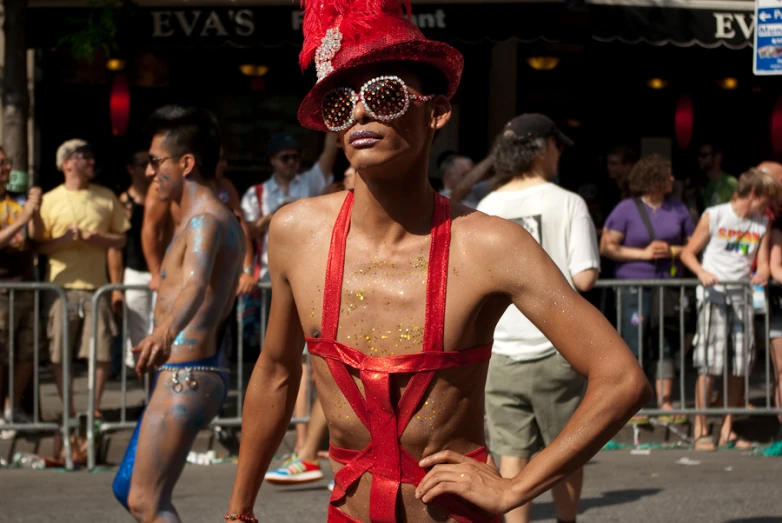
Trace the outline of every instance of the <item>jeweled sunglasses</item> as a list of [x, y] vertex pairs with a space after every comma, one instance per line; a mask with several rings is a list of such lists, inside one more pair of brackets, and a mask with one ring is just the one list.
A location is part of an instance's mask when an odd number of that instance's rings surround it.
[[358, 93], [348, 87], [337, 87], [326, 93], [321, 104], [321, 111], [326, 127], [333, 132], [338, 132], [349, 128], [355, 123], [354, 110], [357, 103], [361, 101], [369, 114], [376, 120], [387, 122], [398, 118], [405, 114], [409, 107], [411, 101], [419, 101], [426, 102], [433, 99], [434, 95], [425, 96], [413, 94], [401, 78], [394, 76], [380, 76], [365, 83]]

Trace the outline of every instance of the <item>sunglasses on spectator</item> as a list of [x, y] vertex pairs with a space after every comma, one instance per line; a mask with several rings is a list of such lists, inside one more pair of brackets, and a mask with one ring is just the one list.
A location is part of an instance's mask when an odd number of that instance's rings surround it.
[[173, 156], [162, 157], [158, 157], [150, 155], [147, 164], [153, 168], [156, 172], [160, 167], [162, 163], [163, 163], [167, 160], [174, 158]]
[[93, 153], [89, 152], [77, 152], [70, 156], [70, 159], [77, 160], [94, 160], [95, 158]]
[[289, 154], [284, 154], [277, 156], [277, 159], [282, 162], [285, 163], [296, 161], [300, 161], [300, 155], [295, 153], [287, 153]]
[[14, 166], [13, 165], [13, 160], [9, 159], [4, 159], [0, 160], [0, 168], [5, 168]]

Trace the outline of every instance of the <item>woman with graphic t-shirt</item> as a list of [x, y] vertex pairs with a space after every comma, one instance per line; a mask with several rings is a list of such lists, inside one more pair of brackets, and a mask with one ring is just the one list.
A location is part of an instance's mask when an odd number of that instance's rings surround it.
[[[639, 197], [622, 200], [607, 218], [601, 240], [601, 255], [616, 261], [615, 278], [629, 280], [681, 277], [682, 268], [678, 258], [687, 240], [693, 233], [694, 225], [685, 205], [669, 196], [673, 189], [673, 179], [670, 162], [659, 155], [651, 155], [641, 159], [632, 169], [629, 179], [631, 192]], [[620, 289], [621, 307], [621, 332], [625, 341], [637, 356], [644, 354], [646, 361], [658, 362], [656, 370], [658, 404], [664, 411], [673, 409], [671, 400], [675, 370], [670, 343], [679, 337], [675, 331], [665, 332], [662, 342], [662, 359], [654, 348], [659, 347], [659, 304], [653, 302], [657, 295], [656, 289], [646, 288], [628, 287]], [[686, 416], [662, 416], [661, 421], [684, 424], [687, 420]], [[649, 423], [647, 416], [635, 416], [631, 422], [638, 424]], [[643, 346], [639, 347], [639, 327], [643, 335]], [[675, 329], [679, 321], [667, 323]]]
[[[770, 219], [762, 214], [769, 208], [769, 204], [782, 196], [782, 186], [766, 173], [753, 169], [740, 176], [735, 195], [730, 202], [706, 209], [691, 239], [682, 254], [681, 260], [698, 278], [703, 286], [698, 288], [699, 310], [694, 359], [699, 372], [695, 394], [696, 408], [706, 408], [714, 378], [727, 377], [727, 407], [738, 407], [744, 387], [745, 376], [751, 371], [754, 357], [754, 313], [749, 284], [765, 285], [769, 277], [769, 243], [767, 232]], [[695, 418], [693, 433], [696, 450], [709, 451], [715, 450], [715, 445], [708, 432], [705, 416], [700, 415]], [[725, 416], [720, 435], [719, 446], [746, 448], [749, 444], [739, 439], [732, 429], [732, 416]], [[752, 277], [751, 268], [757, 254], [758, 263], [756, 274]], [[746, 282], [746, 285], [723, 285], [722, 282]], [[702, 264], [696, 256], [703, 250]]]

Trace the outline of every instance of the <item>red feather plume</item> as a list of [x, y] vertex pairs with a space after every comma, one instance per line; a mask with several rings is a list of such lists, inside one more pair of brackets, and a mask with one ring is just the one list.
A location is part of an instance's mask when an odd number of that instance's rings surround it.
[[404, 17], [403, 4], [409, 16], [412, 12], [410, 0], [301, 0], [301, 5], [304, 10], [304, 18], [303, 25], [304, 41], [302, 50], [299, 56], [299, 63], [304, 70], [312, 61], [319, 46], [328, 29], [338, 26], [343, 36], [342, 46], [351, 45], [366, 37], [368, 31], [383, 31], [384, 26], [383, 17]]

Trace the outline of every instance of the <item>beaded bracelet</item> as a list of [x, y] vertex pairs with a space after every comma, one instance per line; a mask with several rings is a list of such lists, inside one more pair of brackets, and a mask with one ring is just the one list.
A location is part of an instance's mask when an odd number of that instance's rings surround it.
[[259, 523], [259, 521], [255, 518], [250, 517], [245, 515], [239, 514], [226, 513], [223, 519], [230, 521], [241, 521], [245, 523]]

